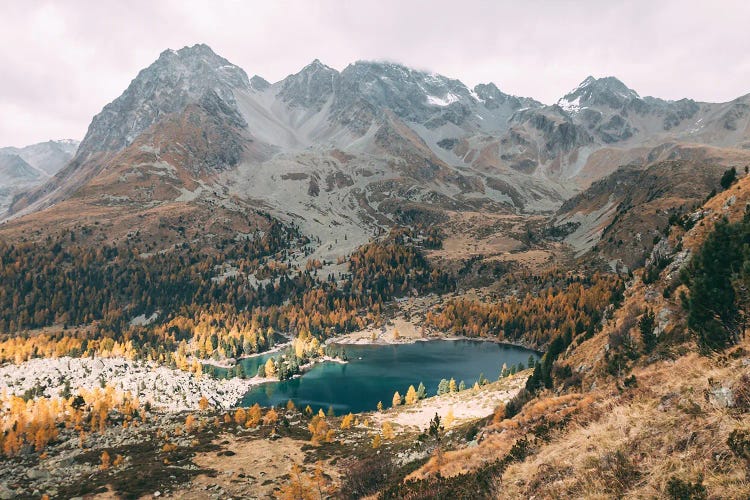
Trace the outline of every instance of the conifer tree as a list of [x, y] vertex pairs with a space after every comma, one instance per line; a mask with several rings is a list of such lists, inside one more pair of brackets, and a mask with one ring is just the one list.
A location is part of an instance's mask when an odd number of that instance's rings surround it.
[[264, 370], [266, 378], [267, 377], [272, 377], [277, 374], [276, 373], [276, 368], [274, 363], [273, 358], [269, 358], [265, 364]]
[[444, 394], [448, 392], [449, 392], [449, 383], [447, 379], [441, 379], [440, 383], [439, 381], [438, 387], [437, 394], [440, 395]]
[[451, 406], [448, 411], [444, 420], [444, 424], [446, 428], [450, 428], [455, 418], [454, 415], [453, 409]]
[[111, 464], [111, 459], [109, 454], [106, 450], [104, 451], [103, 451], [100, 457], [100, 470], [108, 470]]
[[350, 411], [350, 413], [343, 417], [339, 428], [343, 430], [351, 428], [354, 417], [352, 413]]
[[744, 250], [745, 242], [750, 236], [750, 211], [741, 223], [730, 224], [725, 220], [719, 221], [682, 274], [683, 281], [689, 286], [689, 297], [683, 301], [688, 309], [688, 327], [697, 334], [699, 344], [704, 350], [721, 350], [737, 342], [742, 325], [735, 287], [737, 283], [737, 275], [743, 267], [746, 260]]
[[413, 385], [410, 385], [407, 391], [405, 398], [405, 404], [407, 405], [411, 405], [417, 402], [418, 398], [418, 395], [416, 390]]
[[421, 381], [417, 389], [418, 400], [419, 399], [424, 399], [426, 396], [426, 388], [422, 382]]
[[205, 411], [208, 408], [209, 404], [208, 399], [204, 396], [203, 395], [199, 401], [199, 408], [201, 411]]
[[394, 438], [395, 436], [392, 425], [390, 422], [384, 422], [382, 425], [382, 432], [383, 438], [390, 440]]
[[235, 413], [234, 418], [235, 423], [238, 425], [244, 425], [247, 419], [247, 415], [245, 410], [242, 408], [238, 408]]
[[392, 406], [395, 407], [401, 405], [402, 398], [398, 391], [396, 391], [392, 399]]
[[264, 425], [270, 426], [271, 425], [275, 425], [278, 419], [278, 414], [275, 410], [274, 408], [270, 408], [265, 415], [262, 420]]
[[656, 344], [656, 336], [654, 332], [655, 328], [655, 315], [651, 309], [647, 309], [640, 319], [638, 324], [642, 340], [644, 346], [644, 350], [648, 353], [652, 351]]

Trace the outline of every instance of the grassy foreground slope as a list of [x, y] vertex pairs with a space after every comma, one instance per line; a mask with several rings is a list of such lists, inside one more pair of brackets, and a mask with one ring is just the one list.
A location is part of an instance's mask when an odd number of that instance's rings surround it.
[[750, 178], [745, 177], [711, 199], [682, 222], [674, 225], [643, 271], [637, 272], [627, 287], [622, 305], [605, 316], [601, 330], [589, 338], [576, 337], [552, 365], [553, 388], [541, 390], [518, 410], [519, 401], [497, 410], [494, 418], [480, 433], [482, 439], [478, 446], [443, 453], [432, 458], [402, 483], [385, 491], [385, 497], [432, 498], [492, 497], [497, 498], [749, 498], [750, 490], [750, 340], [744, 331], [746, 312], [742, 280], [747, 278], [747, 240], [737, 243], [741, 256], [744, 251], [745, 265], [728, 274], [735, 287], [732, 296], [737, 306], [733, 324], [716, 314], [719, 334], [735, 330], [736, 340], [719, 349], [696, 333], [696, 324], [687, 325], [692, 309], [689, 286], [694, 288], [698, 271], [690, 259], [699, 254], [719, 224], [742, 222], [750, 196]]

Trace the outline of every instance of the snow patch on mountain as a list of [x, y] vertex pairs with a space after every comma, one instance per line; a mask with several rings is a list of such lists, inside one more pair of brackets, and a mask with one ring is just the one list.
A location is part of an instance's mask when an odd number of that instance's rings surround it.
[[427, 101], [430, 105], [444, 107], [449, 105], [460, 100], [460, 97], [454, 94], [449, 92], [443, 98], [432, 95], [427, 95], [426, 97]]
[[565, 111], [569, 113], [574, 113], [580, 111], [581, 108], [580, 103], [581, 97], [580, 95], [575, 98], [576, 99], [570, 100], [563, 98], [560, 99], [557, 104]]

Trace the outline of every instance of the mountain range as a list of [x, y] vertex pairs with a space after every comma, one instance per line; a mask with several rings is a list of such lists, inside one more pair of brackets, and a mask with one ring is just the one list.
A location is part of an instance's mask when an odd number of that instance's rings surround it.
[[339, 71], [317, 60], [276, 83], [249, 74], [203, 45], [165, 51], [93, 119], [84, 138], [0, 151], [0, 498], [82, 498], [100, 494], [121, 498], [596, 498], [750, 498], [750, 338], [747, 334], [750, 280], [750, 94], [722, 104], [643, 97], [615, 77], [587, 78], [552, 105], [505, 93], [494, 83], [476, 85], [387, 62], [356, 62]]
[[59, 141], [49, 141], [20, 148], [10, 147], [0, 148], [0, 213], [8, 209], [15, 195], [41, 185], [53, 176], [71, 160], [78, 146], [78, 141], [72, 140], [63, 140]]
[[181, 214], [197, 214], [210, 205], [232, 220], [240, 213], [259, 210], [293, 223], [320, 243], [320, 256], [333, 257], [368, 240], [372, 234], [391, 225], [417, 219], [435, 220], [455, 212], [474, 211], [514, 214], [549, 214], [553, 224], [571, 229], [565, 240], [581, 253], [592, 249], [622, 200], [607, 196], [588, 196], [584, 192], [623, 167], [639, 171], [664, 161], [687, 161], [687, 172], [750, 164], [750, 94], [719, 105], [684, 99], [673, 101], [641, 96], [614, 77], [588, 78], [552, 105], [504, 93], [493, 82], [469, 88], [458, 80], [386, 62], [354, 62], [340, 72], [316, 60], [275, 84], [257, 76], [249, 77], [245, 71], [201, 44], [163, 52], [153, 64], [139, 73], [124, 92], [94, 117], [74, 156], [63, 167], [27, 164], [23, 155], [3, 152], [2, 178], [29, 179], [24, 193], [10, 203], [6, 226], [47, 224], [65, 227], [76, 223], [82, 213], [110, 222], [109, 238], [123, 237], [134, 220], [152, 220], [143, 213], [178, 206]]

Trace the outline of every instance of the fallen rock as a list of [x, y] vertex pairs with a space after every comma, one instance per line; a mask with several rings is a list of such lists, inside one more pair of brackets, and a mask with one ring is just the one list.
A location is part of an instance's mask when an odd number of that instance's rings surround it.
[[41, 469], [31, 469], [26, 472], [27, 477], [31, 480], [45, 480], [50, 478], [50, 474], [48, 471]]
[[16, 498], [16, 493], [5, 484], [3, 483], [1, 484], [0, 485], [0, 500], [10, 500], [14, 498]]

